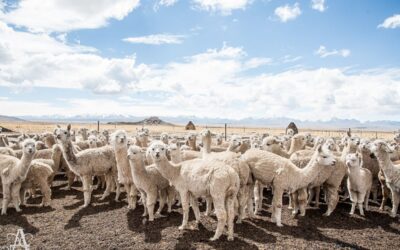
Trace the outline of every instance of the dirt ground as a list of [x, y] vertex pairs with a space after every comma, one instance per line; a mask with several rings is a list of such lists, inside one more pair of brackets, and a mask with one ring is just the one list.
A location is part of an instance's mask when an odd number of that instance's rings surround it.
[[[102, 191], [95, 191], [92, 206], [83, 209], [79, 208], [83, 203], [83, 194], [78, 190], [67, 191], [65, 180], [58, 180], [53, 190], [52, 208], [42, 208], [38, 207], [41, 198], [30, 199], [28, 207], [23, 207], [23, 213], [16, 213], [14, 209], [10, 208], [7, 216], [0, 216], [0, 250], [14, 242], [14, 237], [7, 238], [7, 234], [16, 233], [18, 228], [23, 228], [26, 234], [26, 238], [32, 249], [233, 249], [333, 249], [337, 248], [358, 249], [400, 249], [400, 225], [399, 218], [394, 219], [390, 218], [387, 212], [380, 212], [377, 205], [372, 205], [372, 211], [366, 212], [366, 218], [356, 215], [352, 216], [348, 214], [350, 207], [349, 203], [341, 203], [330, 217], [322, 217], [326, 207], [322, 204], [321, 209], [309, 208], [305, 217], [292, 218], [287, 207], [287, 198], [283, 211], [283, 227], [279, 228], [270, 221], [271, 209], [269, 205], [271, 201], [271, 193], [266, 191], [262, 214], [255, 219], [245, 220], [243, 224], [235, 225], [235, 238], [234, 242], [228, 242], [225, 235], [217, 242], [207, 241], [213, 234], [216, 227], [216, 217], [203, 218], [197, 230], [178, 231], [178, 227], [182, 221], [181, 209], [176, 207], [169, 216], [164, 210], [165, 217], [159, 218], [153, 222], [149, 222], [141, 216], [144, 208], [140, 205], [133, 211], [128, 211], [125, 195], [121, 195], [122, 202], [113, 201], [114, 194], [104, 201], [99, 201]], [[194, 225], [194, 216], [191, 211], [190, 220], [190, 225]], [[79, 188], [77, 183], [75, 188]]]

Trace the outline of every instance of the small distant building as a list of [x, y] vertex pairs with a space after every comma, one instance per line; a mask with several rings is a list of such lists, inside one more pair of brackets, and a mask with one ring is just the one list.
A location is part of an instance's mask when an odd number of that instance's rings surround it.
[[195, 126], [192, 121], [189, 121], [187, 125], [185, 126], [185, 130], [196, 130]]

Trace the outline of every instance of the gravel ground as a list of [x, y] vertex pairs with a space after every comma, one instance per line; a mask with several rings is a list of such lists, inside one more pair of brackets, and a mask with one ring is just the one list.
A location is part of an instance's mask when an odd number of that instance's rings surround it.
[[[180, 208], [175, 207], [170, 215], [163, 211], [165, 217], [159, 218], [153, 222], [149, 222], [141, 216], [144, 208], [140, 205], [133, 211], [128, 210], [125, 195], [121, 195], [122, 202], [115, 202], [112, 195], [104, 201], [99, 201], [102, 191], [95, 191], [92, 201], [92, 206], [83, 209], [79, 208], [83, 203], [83, 196], [77, 184], [72, 191], [66, 191], [66, 184], [64, 180], [58, 180], [53, 190], [52, 208], [42, 208], [38, 206], [41, 198], [30, 199], [28, 207], [23, 207], [23, 213], [16, 213], [14, 209], [10, 208], [7, 216], [0, 216], [0, 249], [13, 243], [13, 237], [7, 239], [7, 234], [16, 233], [18, 228], [23, 228], [25, 233], [31, 233], [26, 238], [32, 249], [272, 249], [330, 249], [337, 248], [360, 249], [400, 249], [400, 227], [399, 218], [392, 219], [387, 212], [380, 212], [374, 203], [364, 217], [357, 215], [352, 216], [348, 214], [350, 207], [350, 203], [341, 203], [330, 217], [321, 216], [327, 207], [323, 204], [320, 209], [312, 208], [308, 209], [305, 217], [292, 218], [287, 207], [287, 199], [284, 199], [284, 205], [282, 219], [284, 225], [281, 229], [270, 222], [271, 209], [270, 205], [272, 196], [270, 192], [266, 191], [262, 214], [253, 220], [245, 220], [241, 225], [235, 224], [235, 238], [234, 242], [228, 242], [225, 235], [217, 242], [207, 241], [213, 235], [216, 227], [216, 217], [207, 218], [203, 217], [198, 229], [182, 231], [178, 230], [182, 217]], [[194, 225], [194, 216], [191, 211], [189, 224]]]

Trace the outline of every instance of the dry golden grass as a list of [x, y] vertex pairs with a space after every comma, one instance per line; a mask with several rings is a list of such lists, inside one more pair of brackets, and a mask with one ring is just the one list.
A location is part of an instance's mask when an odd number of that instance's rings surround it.
[[[59, 123], [39, 122], [2, 122], [1, 126], [20, 133], [24, 132], [27, 133], [40, 133], [46, 131], [53, 131], [57, 124], [62, 126], [66, 126], [66, 124]], [[252, 127], [240, 126], [229, 126], [228, 124], [227, 134], [234, 134], [249, 135], [253, 133], [260, 133], [258, 134], [268, 133], [274, 135], [279, 135], [285, 132], [285, 128]], [[146, 126], [152, 135], [157, 135], [162, 132], [166, 132], [172, 134], [184, 134], [188, 132], [183, 125], [168, 126], [164, 125], [154, 125], [150, 126]], [[352, 133], [361, 137], [374, 139], [375, 138], [392, 139], [394, 134], [393, 132], [359, 130], [358, 130], [353, 130]], [[299, 129], [303, 132], [309, 132], [313, 135], [327, 137], [340, 137], [347, 131], [343, 130], [326, 130], [304, 129]], [[112, 131], [118, 129], [123, 129], [132, 134], [143, 126], [139, 125], [124, 125], [104, 124], [100, 124], [100, 130], [107, 129]], [[208, 126], [196, 125], [196, 131], [200, 131], [205, 128], [209, 128], [213, 133], [224, 133], [225, 129], [223, 125], [217, 126]], [[97, 129], [97, 123], [75, 123], [71, 125], [73, 129], [78, 129], [84, 127], [90, 129]]]

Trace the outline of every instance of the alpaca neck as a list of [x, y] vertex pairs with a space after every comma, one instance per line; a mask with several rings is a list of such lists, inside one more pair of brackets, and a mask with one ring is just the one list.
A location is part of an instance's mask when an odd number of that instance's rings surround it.
[[133, 176], [135, 176], [139, 174], [145, 174], [146, 172], [146, 170], [143, 157], [141, 157], [138, 159], [130, 160], [131, 171]]
[[174, 164], [178, 164], [178, 163], [182, 162], [182, 159], [180, 150], [177, 151], [177, 152], [172, 155], [171, 156], [171, 160]]
[[69, 166], [72, 168], [76, 167], [77, 162], [77, 158], [73, 150], [73, 146], [71, 141], [69, 140], [67, 141], [62, 143], [61, 146], [63, 154], [64, 157]]
[[394, 166], [391, 160], [390, 159], [389, 153], [383, 152], [378, 152], [380, 153], [376, 154], [377, 158], [380, 168], [384, 171], [385, 175], [386, 175], [391, 172], [394, 167]]
[[203, 142], [202, 154], [203, 158], [204, 158], [211, 153], [211, 138], [209, 137], [205, 137], [207, 138], [203, 138], [202, 142]]
[[314, 155], [308, 164], [302, 169], [300, 169], [298, 168], [299, 173], [297, 183], [296, 181], [297, 185], [296, 189], [307, 187], [316, 177], [317, 176], [319, 171], [318, 170], [319, 165], [317, 161], [316, 160], [316, 156]]
[[26, 175], [29, 170], [30, 165], [33, 158], [34, 154], [30, 154], [28, 155], [24, 153], [23, 152], [22, 158], [21, 158], [19, 163], [18, 166], [19, 175], [22, 176], [26, 176]]
[[176, 164], [171, 164], [166, 157], [158, 161], [155, 162], [157, 168], [163, 177], [170, 181], [173, 184], [175, 180], [179, 178], [180, 174], [181, 165]]
[[190, 146], [192, 150], [196, 151], [197, 150], [196, 145], [196, 140], [189, 140], [189, 146]]
[[290, 155], [298, 151], [303, 149], [303, 147], [300, 143], [296, 143], [296, 140], [292, 139], [289, 152], [287, 153]]

